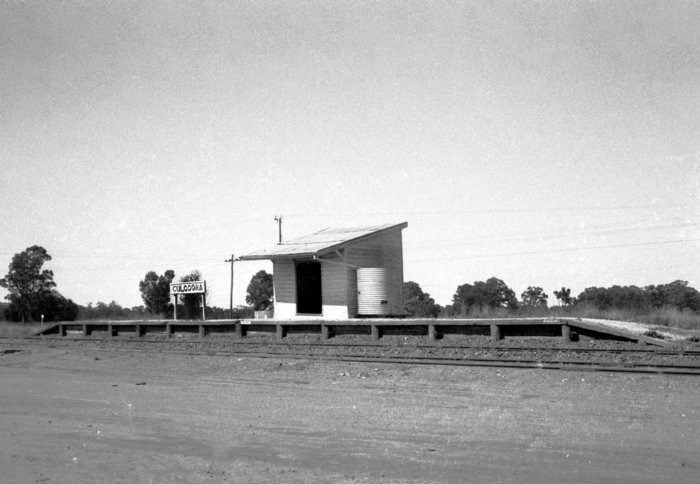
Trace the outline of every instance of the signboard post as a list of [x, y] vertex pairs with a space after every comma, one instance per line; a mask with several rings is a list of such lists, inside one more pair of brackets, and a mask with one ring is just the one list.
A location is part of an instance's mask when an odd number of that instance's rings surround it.
[[170, 293], [174, 298], [175, 302], [174, 307], [174, 319], [177, 320], [177, 299], [178, 295], [197, 294], [202, 294], [202, 319], [206, 320], [206, 301], [205, 297], [206, 289], [206, 281], [192, 281], [188, 282], [170, 283]]

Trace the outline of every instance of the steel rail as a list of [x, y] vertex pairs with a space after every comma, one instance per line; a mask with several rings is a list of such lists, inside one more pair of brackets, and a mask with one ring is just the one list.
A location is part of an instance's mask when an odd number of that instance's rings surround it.
[[[189, 348], [187, 349], [176, 349], [158, 350], [162, 353], [190, 356], [213, 356], [315, 360], [378, 363], [455, 366], [546, 369], [553, 369], [577, 371], [613, 372], [689, 375], [700, 376], [700, 365], [683, 365], [664, 363], [615, 363], [599, 361], [586, 361], [555, 359], [510, 358], [484, 358], [420, 356], [378, 356], [353, 354], [337, 355], [326, 355], [310, 353], [291, 353], [263, 351], [238, 351], [231, 349], [214, 350], [205, 348], [197, 349]], [[120, 342], [140, 343], [140, 345], [127, 348], [123, 346], [113, 346], [109, 347], [93, 346], [89, 350], [108, 351], [116, 351], [123, 350], [151, 352], [153, 348], [144, 347], [143, 343], [150, 343], [146, 340], [134, 341], [122, 340]], [[56, 338], [56, 340], [68, 343], [76, 343], [89, 341], [98, 342], [117, 342], [109, 339], [100, 340], [92, 339], [69, 340]], [[47, 347], [39, 343], [43, 340], [33, 340], [13, 343], [26, 346]], [[2, 350], [0, 354], [14, 353], [18, 350]]]
[[647, 354], [667, 356], [700, 356], [700, 350], [696, 350], [680, 348], [675, 350], [666, 348], [590, 348], [566, 346], [510, 346], [475, 344], [448, 345], [434, 344], [400, 345], [388, 343], [339, 343], [279, 341], [272, 339], [265, 341], [225, 339], [220, 338], [183, 340], [179, 339], [150, 339], [146, 338], [132, 339], [123, 339], [112, 337], [99, 337], [91, 336], [86, 338], [74, 339], [63, 337], [42, 336], [38, 337], [16, 337], [0, 336], [0, 342], [17, 340], [62, 342], [68, 344], [83, 342], [104, 343], [121, 343], [171, 345], [194, 344], [205, 345], [210, 344], [214, 345], [224, 343], [228, 345], [249, 346], [314, 347], [332, 348], [341, 347], [374, 348], [409, 348], [431, 350], [460, 350], [464, 349], [471, 350], [514, 352], [524, 351], [535, 352], [560, 352], [616, 354]]
[[144, 338], [134, 339], [123, 339], [112, 337], [99, 337], [91, 336], [86, 338], [74, 339], [63, 337], [42, 336], [29, 338], [5, 337], [0, 337], [0, 341], [29, 339], [35, 341], [41, 341], [64, 342], [68, 344], [78, 342], [132, 343], [139, 344], [180, 345], [185, 343], [206, 345], [224, 343], [229, 345], [248, 346], [276, 346], [301, 347], [305, 346], [330, 348], [341, 347], [376, 348], [409, 348], [434, 350], [439, 349], [460, 350], [464, 349], [475, 350], [514, 352], [522, 351], [539, 352], [551, 351], [583, 353], [622, 354], [651, 354], [669, 356], [700, 356], [700, 350], [685, 349], [681, 348], [676, 350], [665, 348], [589, 348], [565, 346], [510, 346], [475, 344], [447, 345], [436, 344], [432, 345], [421, 344], [413, 345], [399, 345], [388, 343], [339, 343], [279, 341], [272, 339], [265, 341], [225, 339], [220, 338], [188, 340], [168, 339], [161, 340]]

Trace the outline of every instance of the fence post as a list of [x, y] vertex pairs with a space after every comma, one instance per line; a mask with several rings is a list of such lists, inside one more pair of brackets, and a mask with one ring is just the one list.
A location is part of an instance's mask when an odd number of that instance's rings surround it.
[[499, 326], [495, 324], [490, 324], [490, 329], [492, 341], [496, 342], [502, 339], [502, 334], [500, 326]]
[[569, 325], [565, 324], [561, 325], [561, 330], [562, 342], [566, 343], [571, 342], [570, 327]]

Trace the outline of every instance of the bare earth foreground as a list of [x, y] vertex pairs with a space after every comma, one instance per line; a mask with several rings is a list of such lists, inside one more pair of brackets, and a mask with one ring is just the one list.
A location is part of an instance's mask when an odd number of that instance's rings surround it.
[[386, 365], [205, 356], [185, 356], [121, 350], [108, 351], [41, 347], [0, 356], [0, 483], [145, 482], [495, 482], [700, 482], [700, 378], [529, 370]]

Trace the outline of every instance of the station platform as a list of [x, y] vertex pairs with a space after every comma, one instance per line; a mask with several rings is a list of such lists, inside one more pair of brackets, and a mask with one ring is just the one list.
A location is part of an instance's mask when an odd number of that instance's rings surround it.
[[583, 335], [601, 339], [612, 339], [636, 342], [642, 345], [669, 346], [669, 341], [646, 334], [635, 327], [627, 327], [619, 322], [586, 319], [565, 317], [561, 318], [506, 318], [484, 319], [420, 319], [398, 318], [364, 318], [341, 320], [299, 319], [290, 320], [272, 319], [194, 320], [84, 321], [58, 322], [37, 332], [33, 336], [80, 334], [89, 336], [96, 332], [105, 332], [110, 336], [128, 335], [139, 338], [153, 333], [171, 336], [177, 333], [197, 333], [201, 338], [213, 333], [229, 333], [233, 336], [241, 338], [252, 332], [274, 333], [279, 340], [292, 333], [319, 334], [322, 339], [344, 334], [366, 334], [376, 341], [385, 335], [425, 336], [430, 340], [436, 340], [445, 335], [488, 335], [494, 342], [509, 337], [536, 336], [560, 337], [564, 342], [570, 342], [575, 335]]

